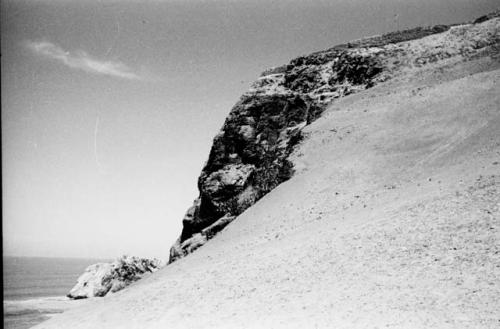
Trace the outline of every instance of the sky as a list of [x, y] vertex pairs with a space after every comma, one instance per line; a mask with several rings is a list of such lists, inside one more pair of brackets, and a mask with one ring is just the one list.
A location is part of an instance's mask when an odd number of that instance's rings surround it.
[[197, 195], [196, 182], [215, 136], [232, 106], [261, 72], [268, 68], [286, 63], [292, 58], [354, 39], [410, 27], [468, 21], [499, 8], [500, 0], [303, 0], [158, 0], [154, 1], [82, 0], [2, 0], [1, 6], [2, 183], [3, 255], [22, 256], [112, 258], [124, 254], [168, 259], [169, 248], [180, 234], [183, 215]]

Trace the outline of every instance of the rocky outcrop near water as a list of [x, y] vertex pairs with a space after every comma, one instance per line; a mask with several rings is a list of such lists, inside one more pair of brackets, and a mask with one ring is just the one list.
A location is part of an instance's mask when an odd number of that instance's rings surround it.
[[165, 265], [162, 261], [155, 259], [147, 259], [127, 256], [123, 256], [110, 263], [99, 263], [89, 266], [82, 275], [78, 278], [77, 283], [70, 291], [67, 296], [72, 299], [80, 299], [94, 297], [102, 297], [110, 293], [116, 292], [124, 288], [148, 274], [156, 271]]
[[373, 87], [378, 84], [403, 74], [407, 70], [427, 66], [431, 69], [437, 62], [451, 64], [481, 56], [498, 53], [499, 37], [499, 11], [467, 24], [452, 26], [441, 25], [396, 32], [355, 41], [294, 59], [289, 64], [265, 71], [260, 77], [232, 108], [220, 132], [215, 138], [207, 161], [198, 180], [199, 195], [184, 217], [182, 233], [170, 250], [170, 263], [196, 250], [263, 196], [293, 175], [294, 168], [288, 158], [302, 137], [302, 129], [318, 118], [326, 107], [337, 99]]

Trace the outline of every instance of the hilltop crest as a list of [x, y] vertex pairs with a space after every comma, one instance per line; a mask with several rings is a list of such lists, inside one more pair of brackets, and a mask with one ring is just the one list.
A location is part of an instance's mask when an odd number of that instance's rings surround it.
[[368, 89], [378, 84], [406, 74], [412, 70], [454, 64], [489, 55], [498, 56], [500, 20], [498, 11], [468, 24], [449, 26], [441, 25], [424, 28], [418, 28], [357, 40], [322, 51], [293, 59], [289, 64], [265, 71], [233, 107], [220, 132], [215, 138], [207, 161], [198, 180], [200, 194], [184, 217], [182, 234], [171, 249], [170, 262], [186, 255], [199, 248], [240, 214], [270, 191], [293, 175], [293, 166], [288, 159], [295, 146], [302, 139], [301, 130], [318, 118], [327, 106], [339, 98]]

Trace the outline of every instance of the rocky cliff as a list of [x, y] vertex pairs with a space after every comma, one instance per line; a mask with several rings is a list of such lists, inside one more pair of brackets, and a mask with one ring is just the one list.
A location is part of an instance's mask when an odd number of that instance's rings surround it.
[[450, 26], [441, 25], [432, 27], [413, 29], [355, 41], [294, 59], [289, 64], [265, 71], [260, 77], [232, 108], [220, 132], [215, 138], [207, 161], [198, 180], [199, 196], [184, 216], [182, 233], [170, 251], [170, 263], [188, 254], [204, 244], [250, 206], [293, 174], [293, 167], [288, 157], [302, 137], [301, 131], [321, 115], [326, 106], [341, 97], [361, 91], [403, 74], [407, 70], [425, 66], [431, 69], [434, 63], [453, 63], [499, 52], [499, 12], [491, 14], [484, 16], [469, 24]]

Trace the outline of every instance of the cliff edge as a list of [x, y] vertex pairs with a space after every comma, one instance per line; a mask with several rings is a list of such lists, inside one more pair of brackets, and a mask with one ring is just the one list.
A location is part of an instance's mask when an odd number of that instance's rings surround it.
[[302, 137], [301, 130], [318, 118], [328, 104], [342, 97], [368, 89], [380, 83], [397, 77], [412, 69], [443, 62], [450, 63], [481, 57], [498, 50], [498, 12], [481, 17], [471, 24], [454, 26], [441, 25], [396, 32], [355, 41], [294, 59], [289, 64], [265, 71], [248, 92], [243, 95], [230, 112], [220, 132], [215, 138], [207, 161], [198, 180], [199, 196], [184, 215], [182, 233], [170, 251], [170, 263], [192, 252], [204, 244], [244, 211], [281, 183], [289, 179], [293, 173], [293, 166], [287, 158]]

